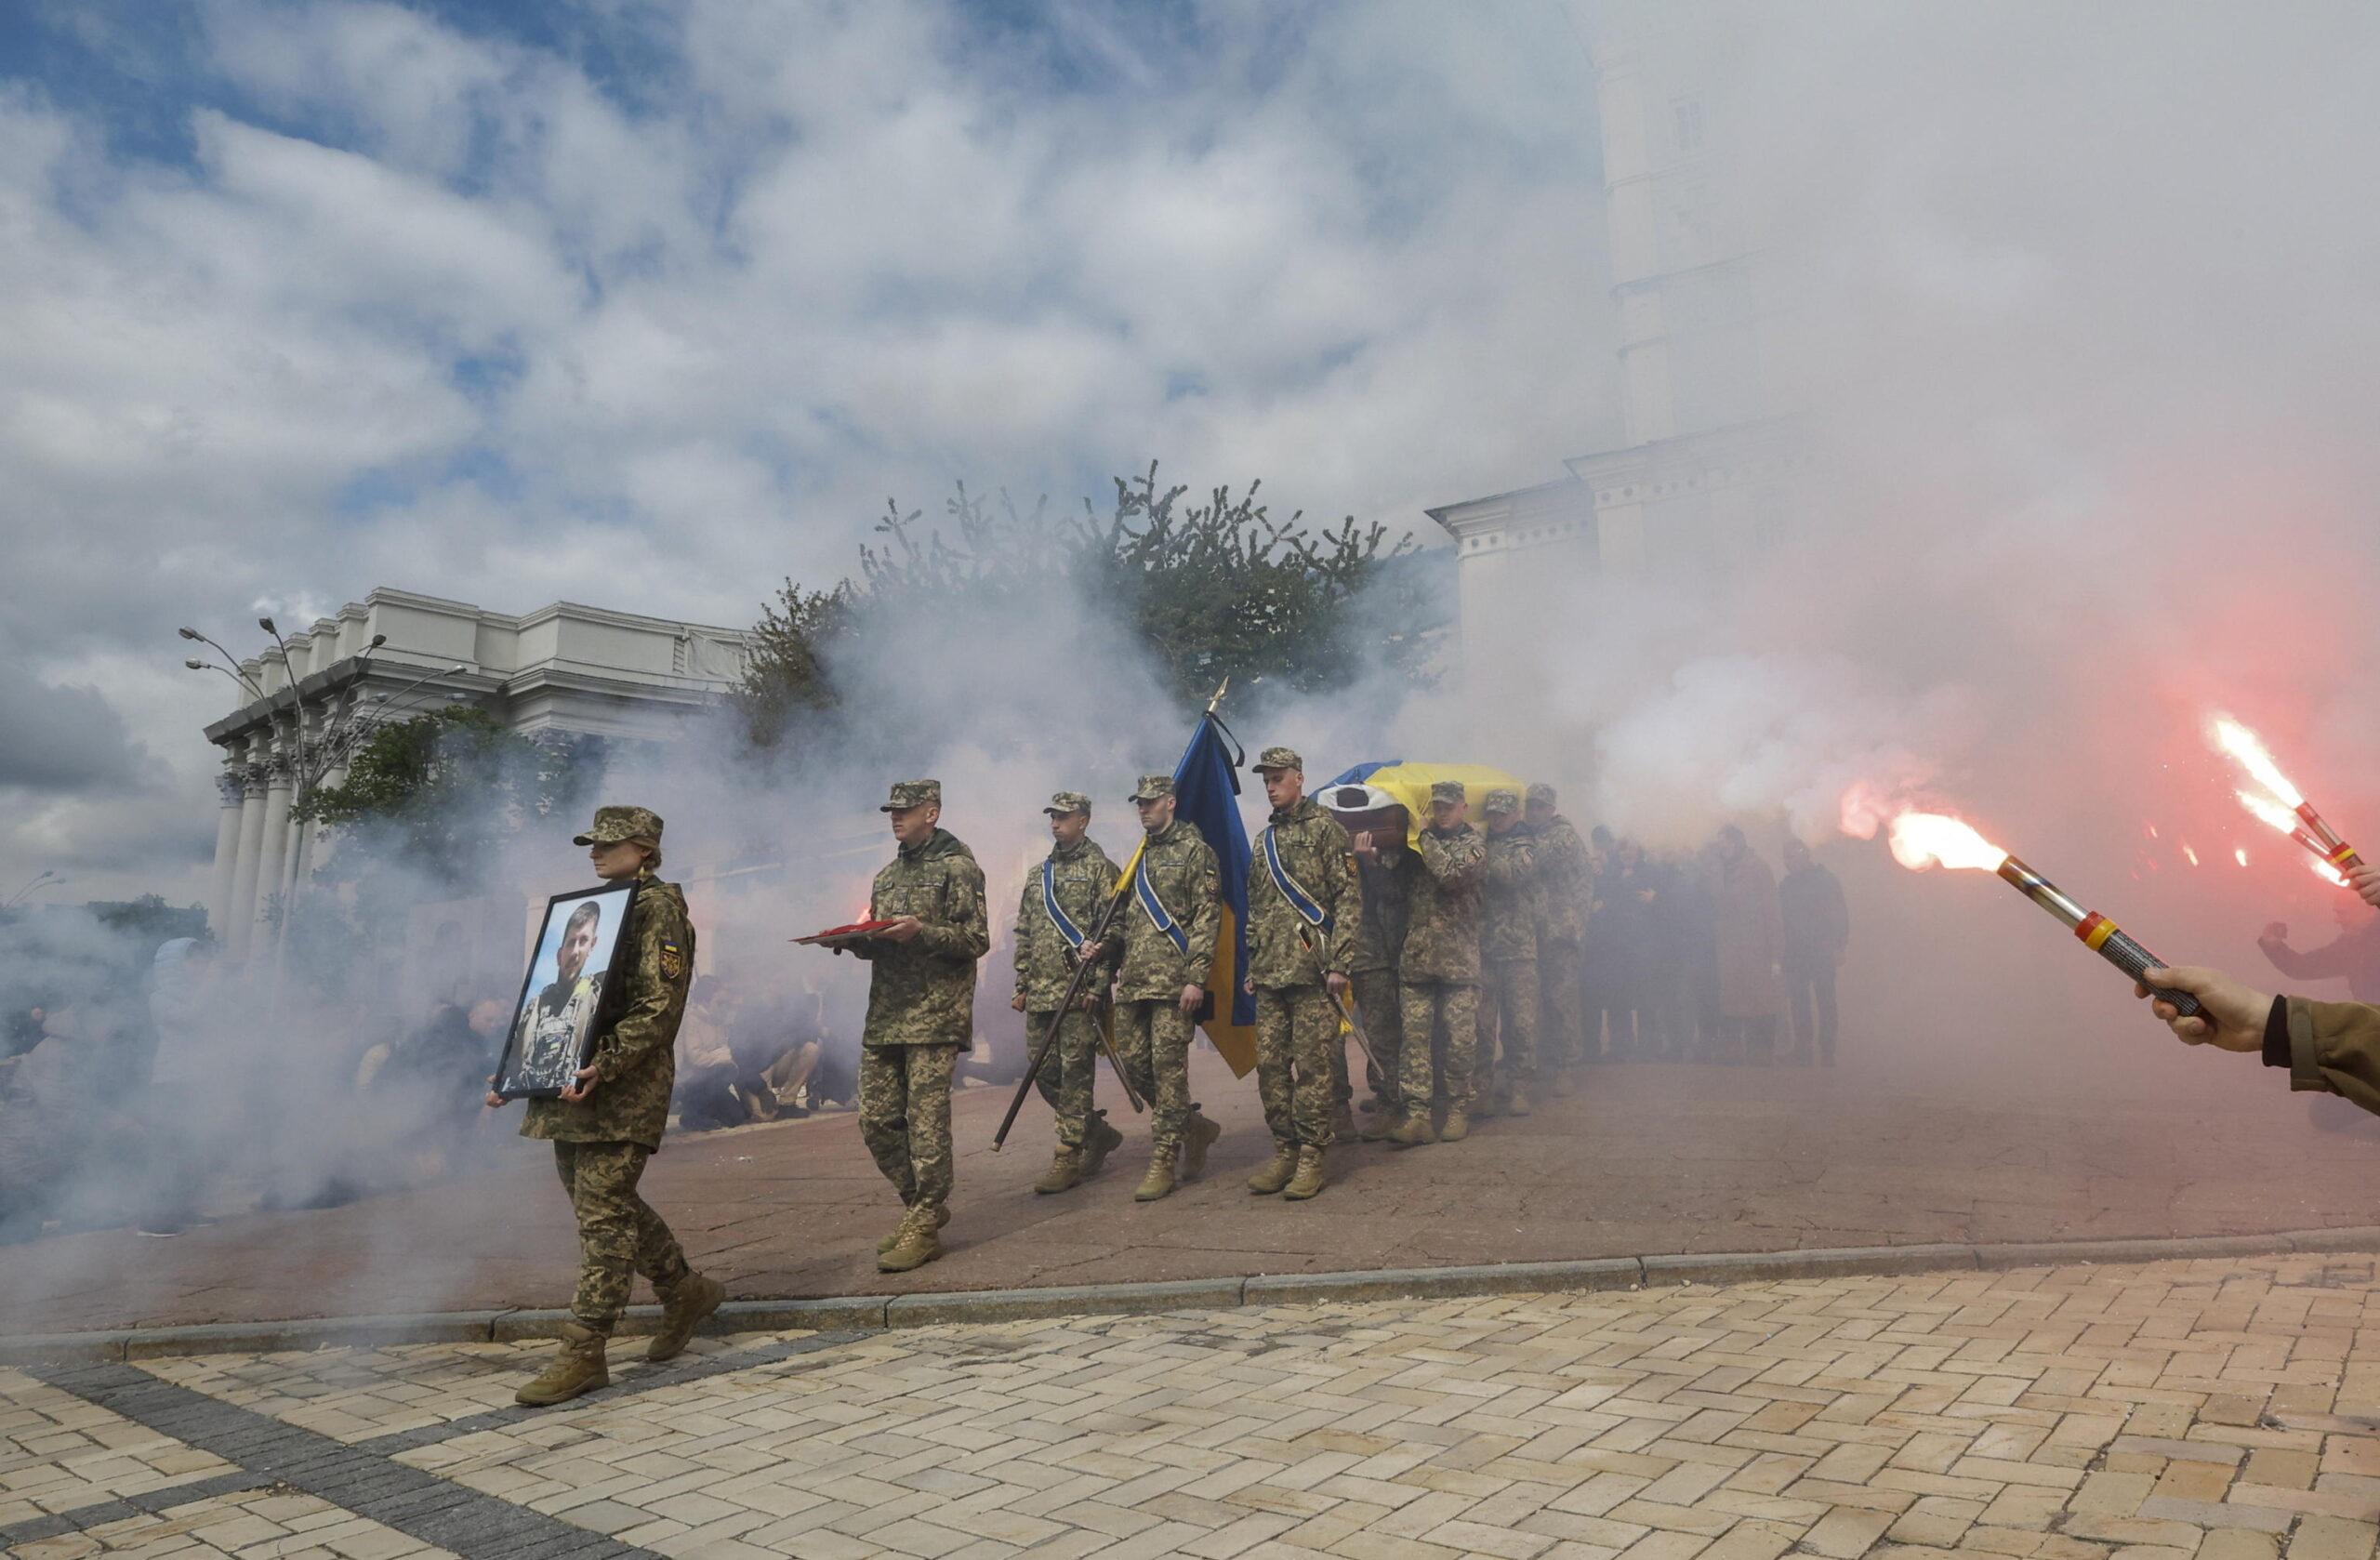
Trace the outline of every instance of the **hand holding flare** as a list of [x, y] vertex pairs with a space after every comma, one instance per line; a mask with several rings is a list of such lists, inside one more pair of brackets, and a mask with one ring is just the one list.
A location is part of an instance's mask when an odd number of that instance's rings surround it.
[[[1953, 869], [1991, 871], [2071, 929], [2081, 941], [2137, 983], [2162, 963], [2105, 917], [2084, 909], [2029, 866], [1984, 839], [1969, 824], [1946, 815], [1904, 811], [1891, 821], [1888, 840], [1895, 858], [1903, 866], [1918, 871], [1936, 865]], [[2201, 1012], [2197, 998], [2180, 990], [2157, 990], [2154, 995], [2185, 1017]]]
[[2209, 734], [2215, 746], [2238, 761], [2269, 798], [2243, 788], [2236, 793], [2242, 805], [2261, 821], [2294, 839], [2338, 876], [2363, 865], [2359, 853], [2340, 837], [2284, 775], [2257, 734], [2232, 718], [2217, 714], [2209, 721]]

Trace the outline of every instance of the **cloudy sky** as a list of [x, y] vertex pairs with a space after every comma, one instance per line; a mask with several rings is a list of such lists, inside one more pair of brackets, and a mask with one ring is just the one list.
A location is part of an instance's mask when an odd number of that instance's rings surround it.
[[1425, 526], [1422, 505], [1541, 479], [1613, 427], [1593, 94], [1580, 25], [1554, 0], [1437, 4], [779, 3], [86, 4], [0, 8], [0, 464], [10, 567], [0, 588], [0, 877], [69, 872], [72, 898], [154, 889], [194, 898], [212, 846], [212, 750], [197, 734], [231, 689], [182, 668], [181, 622], [249, 647], [258, 610], [303, 622], [383, 583], [519, 612], [560, 598], [742, 625], [774, 577], [840, 575], [887, 495], [932, 506], [956, 477], [1072, 501], [1154, 456], [1197, 485], [1262, 475], [1281, 505]]

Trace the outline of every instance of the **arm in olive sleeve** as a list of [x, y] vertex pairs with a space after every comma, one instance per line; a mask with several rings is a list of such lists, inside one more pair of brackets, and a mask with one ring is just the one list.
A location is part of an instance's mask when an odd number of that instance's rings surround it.
[[[686, 919], [674, 901], [654, 894], [640, 900], [635, 915], [637, 925], [629, 998], [611, 1035], [611, 1043], [596, 1060], [598, 1080], [610, 1081], [642, 1064], [654, 1051], [667, 1051], [673, 1046], [682, 1015], [691, 974], [692, 938]], [[680, 953], [678, 979], [666, 978], [663, 969], [663, 944], [673, 943]]]
[[1443, 884], [1466, 880], [1478, 870], [1484, 853], [1478, 846], [1475, 838], [1458, 835], [1444, 838], [1425, 830], [1420, 838], [1416, 851], [1422, 869]]
[[914, 941], [927, 954], [959, 963], [978, 959], [988, 950], [989, 939], [985, 881], [981, 869], [972, 860], [959, 859], [949, 866], [948, 902], [949, 919], [923, 925]]
[[1221, 927], [1221, 874], [1218, 856], [1201, 839], [1195, 853], [1189, 895], [1191, 902], [1185, 929], [1190, 942], [1186, 955], [1197, 983], [1203, 985], [1213, 961]]
[[2380, 1114], [2380, 1008], [2360, 1003], [2319, 1002], [2294, 997], [2286, 999], [2292, 1084], [2293, 1091], [2334, 1092], [2373, 1114]]
[[1034, 916], [1040, 885], [1038, 872], [1027, 873], [1021, 893], [1012, 941], [1015, 996], [1025, 996], [1030, 959], [1029, 938], [1035, 935]]
[[1333, 820], [1328, 841], [1329, 862], [1324, 872], [1333, 931], [1328, 942], [1329, 954], [1326, 972], [1350, 975], [1363, 935], [1364, 907], [1360, 881], [1347, 832]]

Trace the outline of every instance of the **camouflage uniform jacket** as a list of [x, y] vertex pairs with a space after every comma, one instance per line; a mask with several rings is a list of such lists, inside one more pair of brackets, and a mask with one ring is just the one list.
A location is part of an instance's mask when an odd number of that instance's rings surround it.
[[[1044, 901], [1042, 871], [1037, 868], [1027, 873], [1021, 892], [1013, 941], [1015, 994], [1025, 998], [1027, 1011], [1055, 1011], [1075, 972], [1078, 959], [1048, 913]], [[1070, 847], [1053, 847], [1048, 859], [1052, 868], [1051, 883], [1059, 906], [1084, 937], [1091, 935], [1120, 870], [1097, 843], [1086, 838]], [[1084, 993], [1099, 996], [1112, 978], [1113, 955], [1102, 958], [1108, 969], [1085, 978]]]
[[554, 1099], [531, 1100], [522, 1131], [522, 1136], [574, 1142], [629, 1142], [657, 1151], [666, 1128], [675, 1076], [675, 1042], [693, 971], [695, 939], [681, 887], [658, 879], [648, 870], [640, 875], [634, 905], [612, 958], [617, 985], [610, 1001], [598, 1017], [588, 1053], [598, 1077], [587, 1100], [575, 1104]]
[[875, 964], [862, 1040], [864, 1047], [972, 1044], [972, 1009], [977, 962], [990, 945], [984, 876], [969, 848], [947, 831], [939, 828], [915, 848], [905, 846], [875, 878], [868, 914], [872, 919], [915, 915], [925, 924], [906, 945], [875, 938], [855, 946], [853, 952]]
[[1407, 932], [1410, 885], [1420, 870], [1416, 854], [1404, 847], [1401, 833], [1393, 847], [1384, 845], [1369, 862], [1357, 857], [1358, 878], [1363, 905], [1363, 918], [1351, 972], [1396, 972]]
[[1480, 976], [1480, 905], [1486, 850], [1482, 835], [1466, 822], [1442, 834], [1433, 829], [1421, 832], [1416, 847], [1418, 865], [1408, 892], [1408, 921], [1399, 964], [1401, 981], [1476, 985]]
[[1538, 927], [1541, 907], [1535, 836], [1527, 825], [1517, 824], [1501, 834], [1487, 835], [1481, 939], [1483, 958], [1500, 962], [1534, 959], [1538, 955]]
[[1591, 885], [1590, 861], [1584, 841], [1567, 819], [1556, 814], [1543, 828], [1536, 830], [1536, 848], [1540, 891], [1540, 942], [1546, 947], [1578, 948], [1582, 943]]
[[1183, 985], [1206, 984], [1210, 973], [1221, 924], [1220, 871], [1216, 854], [1195, 826], [1178, 818], [1162, 830], [1147, 836], [1141, 862], [1158, 901], [1188, 940], [1187, 951], [1178, 951], [1134, 897], [1124, 906], [1109, 935], [1122, 940], [1116, 996], [1124, 1001], [1178, 998]]
[[[1331, 931], [1313, 926], [1284, 893], [1268, 865], [1263, 835], [1253, 843], [1247, 884], [1250, 928], [1250, 979], [1256, 987], [1266, 989], [1321, 985], [1325, 972], [1350, 974], [1362, 928], [1363, 907], [1346, 828], [1312, 799], [1303, 797], [1290, 809], [1274, 812], [1267, 831], [1286, 873], [1325, 915]], [[1316, 952], [1309, 952], [1300, 933], [1313, 940]]]

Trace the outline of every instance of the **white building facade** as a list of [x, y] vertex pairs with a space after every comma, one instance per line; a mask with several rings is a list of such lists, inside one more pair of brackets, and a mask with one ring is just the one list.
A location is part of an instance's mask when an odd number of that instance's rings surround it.
[[1773, 255], [1739, 219], [1747, 204], [1731, 192], [1727, 145], [1739, 129], [1719, 83], [1727, 73], [1729, 40], [1712, 8], [1680, 0], [1669, 5], [1623, 4], [1598, 10], [1593, 42], [1624, 430], [1623, 446], [1568, 458], [1559, 479], [1427, 511], [1455, 540], [1466, 660], [1476, 666], [1526, 649], [1538, 617], [1521, 607], [1532, 588], [1590, 571], [1691, 577], [1717, 573], [1791, 531], [1810, 458], [1786, 415], [1792, 393], [1782, 379], [1793, 320]]
[[665, 740], [687, 717], [716, 705], [743, 676], [749, 639], [741, 631], [560, 602], [514, 617], [468, 603], [381, 588], [286, 639], [286, 655], [277, 649], [241, 666], [244, 690], [256, 695], [205, 731], [223, 753], [217, 842], [209, 900], [210, 920], [229, 955], [238, 958], [268, 950], [282, 909], [295, 905], [329, 846], [320, 826], [295, 821], [291, 811], [306, 786], [336, 787], [347, 777], [336, 759], [357, 726], [456, 704], [480, 707], [522, 734], [560, 732], [633, 739]]

